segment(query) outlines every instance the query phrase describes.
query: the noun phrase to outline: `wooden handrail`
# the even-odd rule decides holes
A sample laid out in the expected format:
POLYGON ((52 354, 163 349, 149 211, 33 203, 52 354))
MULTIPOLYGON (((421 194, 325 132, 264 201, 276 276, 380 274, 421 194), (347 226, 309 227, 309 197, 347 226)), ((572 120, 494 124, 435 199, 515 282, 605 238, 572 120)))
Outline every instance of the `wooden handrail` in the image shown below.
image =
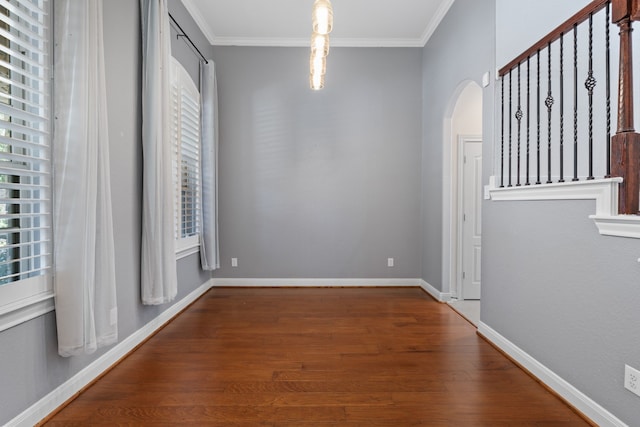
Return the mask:
POLYGON ((575 26, 587 20, 591 14, 595 14, 606 6, 609 0, 594 0, 582 9, 537 42, 513 60, 499 70, 499 76, 504 76, 528 58, 533 56, 540 50, 548 46, 548 44, 553 42, 560 38, 561 34, 565 34, 572 30, 575 26))
MULTIPOLYGON (((551 182, 551 126, 552 108, 554 101, 551 88, 551 44, 560 39, 560 76, 562 80, 562 35, 573 32, 575 50, 576 48, 576 27, 589 19, 589 76, 585 82, 585 88, 589 90, 589 175, 586 179, 593 179, 592 142, 592 97, 595 84, 592 67, 592 16, 606 8, 607 12, 606 34, 607 92, 606 98, 607 112, 607 177, 622 177, 618 201, 620 214, 640 214, 640 134, 634 130, 633 55, 632 41, 633 21, 640 21, 640 0, 594 0, 526 50, 498 71, 500 77, 509 76, 509 104, 511 107, 511 78, 513 70, 518 69, 518 84, 520 80, 520 66, 527 61, 527 73, 529 73, 528 59, 537 57, 537 80, 538 154, 540 149, 540 52, 548 48, 548 96, 544 101, 548 111, 549 182, 551 182), (618 26, 620 47, 618 82, 618 125, 616 134, 610 137, 609 108, 610 103, 609 58, 609 27, 612 23, 618 26)), ((574 180, 577 180, 577 137, 574 137, 574 180)), ((577 94, 577 56, 574 54, 574 93, 577 94)), ((518 99, 518 112, 515 117, 519 126, 522 113, 518 99)), ((560 116, 560 146, 562 151, 562 106, 560 116)), ((574 104, 574 128, 577 122, 577 108, 574 104)), ((561 81, 560 90, 560 105, 563 94, 561 81)), ((511 127, 509 133, 509 148, 511 148, 511 127)), ((510 109, 509 124, 513 120, 510 109)), ((518 97, 521 90, 518 85, 518 97)), ((561 172, 560 180, 564 179, 561 172)), ((505 82, 503 78, 503 91, 505 82)))

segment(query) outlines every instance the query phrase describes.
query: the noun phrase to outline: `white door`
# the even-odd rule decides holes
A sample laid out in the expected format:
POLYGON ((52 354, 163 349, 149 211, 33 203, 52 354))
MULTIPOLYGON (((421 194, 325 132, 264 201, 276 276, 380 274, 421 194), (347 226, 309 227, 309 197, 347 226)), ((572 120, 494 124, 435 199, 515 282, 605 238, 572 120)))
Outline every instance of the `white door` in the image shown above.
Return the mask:
POLYGON ((477 140, 462 140, 463 157, 462 184, 462 239, 461 261, 462 267, 462 299, 480 299, 481 273, 481 215, 482 193, 482 142, 477 140))

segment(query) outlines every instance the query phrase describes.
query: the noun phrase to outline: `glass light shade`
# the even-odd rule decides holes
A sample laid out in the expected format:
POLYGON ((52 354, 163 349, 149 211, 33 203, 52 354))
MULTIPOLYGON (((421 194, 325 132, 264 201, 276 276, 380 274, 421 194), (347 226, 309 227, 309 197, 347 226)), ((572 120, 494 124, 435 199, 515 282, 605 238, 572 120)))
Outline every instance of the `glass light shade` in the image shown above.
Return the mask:
POLYGON ((315 90, 319 90, 323 88, 325 82, 325 78, 323 74, 319 74, 315 73, 317 74, 310 74, 310 85, 311 89, 315 90))
POLYGON ((319 34, 328 34, 332 31, 333 23, 333 12, 330 0, 315 0, 312 11, 312 19, 313 31, 319 34))
POLYGON ((329 53, 329 37, 327 34, 323 34, 313 33, 311 40, 311 54, 315 56, 327 56, 329 53))
POLYGON ((326 56, 315 56, 312 54, 310 58, 310 70, 311 74, 319 74, 324 75, 326 72, 326 56))

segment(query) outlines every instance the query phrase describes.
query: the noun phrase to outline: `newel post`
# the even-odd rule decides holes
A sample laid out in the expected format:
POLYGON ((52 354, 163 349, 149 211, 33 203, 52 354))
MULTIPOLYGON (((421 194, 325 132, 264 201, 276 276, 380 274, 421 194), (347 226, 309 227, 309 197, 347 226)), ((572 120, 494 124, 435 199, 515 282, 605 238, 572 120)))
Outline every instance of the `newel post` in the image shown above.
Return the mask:
POLYGON ((620 32, 620 53, 618 99, 618 116, 617 131, 611 140, 611 175, 623 177, 623 182, 620 186, 619 203, 619 214, 639 214, 640 176, 640 134, 636 133, 634 127, 633 76, 632 53, 632 22, 640 19, 640 0, 612 0, 612 22, 618 25, 620 32))

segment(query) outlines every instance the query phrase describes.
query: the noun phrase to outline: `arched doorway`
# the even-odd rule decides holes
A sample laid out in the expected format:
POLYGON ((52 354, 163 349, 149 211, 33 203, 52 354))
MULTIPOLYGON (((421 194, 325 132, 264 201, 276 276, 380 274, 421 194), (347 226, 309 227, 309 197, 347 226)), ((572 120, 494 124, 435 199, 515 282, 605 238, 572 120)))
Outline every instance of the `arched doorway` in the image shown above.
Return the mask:
POLYGON ((481 179, 482 151, 482 88, 474 81, 466 81, 460 84, 450 103, 444 122, 443 161, 443 228, 444 232, 443 247, 443 283, 449 285, 449 291, 453 300, 480 300, 481 215, 482 185, 481 179))

